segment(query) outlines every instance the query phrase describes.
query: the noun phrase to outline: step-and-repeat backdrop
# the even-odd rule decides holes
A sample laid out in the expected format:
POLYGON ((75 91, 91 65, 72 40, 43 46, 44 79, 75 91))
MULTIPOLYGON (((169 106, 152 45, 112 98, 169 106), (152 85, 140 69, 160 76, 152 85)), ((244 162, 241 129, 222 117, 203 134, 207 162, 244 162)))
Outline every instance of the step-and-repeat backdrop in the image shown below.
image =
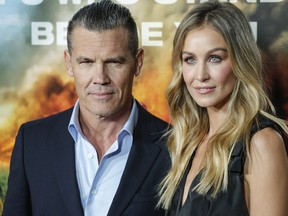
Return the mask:
MULTIPOLYGON (((0 0, 0 211, 7 187, 7 178, 9 170, 9 162, 16 134, 19 127, 23 122, 42 117, 61 111, 72 106, 77 98, 72 80, 66 73, 63 57, 63 52, 66 47, 66 30, 67 22, 80 7, 96 1, 91 0, 0 0)), ((171 68, 170 64, 172 43, 173 36, 179 22, 189 9, 205 0, 118 0, 117 2, 128 7, 136 19, 139 30, 140 44, 145 50, 145 60, 142 74, 135 80, 134 89, 134 96, 150 111, 164 120, 169 121, 165 97, 165 90, 171 76, 171 68)), ((238 6, 247 17, 251 25, 255 37, 262 51, 269 90, 273 102, 277 108, 278 115, 288 120, 288 4, 288 0, 230 0, 230 2, 238 6)))

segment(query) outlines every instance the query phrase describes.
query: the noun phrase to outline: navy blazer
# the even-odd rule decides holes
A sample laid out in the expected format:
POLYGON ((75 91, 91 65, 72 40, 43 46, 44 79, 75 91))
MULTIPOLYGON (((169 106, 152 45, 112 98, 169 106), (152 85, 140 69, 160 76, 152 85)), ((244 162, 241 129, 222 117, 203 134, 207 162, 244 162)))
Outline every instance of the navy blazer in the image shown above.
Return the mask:
MULTIPOLYGON (((73 109, 70 109, 43 119, 37 120, 23 124, 20 128, 17 136, 11 159, 9 180, 8 181, 8 190, 4 203, 3 216, 84 216, 79 190, 76 177, 74 141, 67 129, 73 109)), ((149 113, 137 103, 139 111, 137 124, 134 130, 133 143, 122 178, 108 213, 108 216, 116 216, 120 215, 133 216, 160 216, 164 215, 163 209, 154 209, 157 202, 157 186, 163 178, 170 166, 170 161, 165 139, 161 138, 168 126, 167 123, 149 113)))

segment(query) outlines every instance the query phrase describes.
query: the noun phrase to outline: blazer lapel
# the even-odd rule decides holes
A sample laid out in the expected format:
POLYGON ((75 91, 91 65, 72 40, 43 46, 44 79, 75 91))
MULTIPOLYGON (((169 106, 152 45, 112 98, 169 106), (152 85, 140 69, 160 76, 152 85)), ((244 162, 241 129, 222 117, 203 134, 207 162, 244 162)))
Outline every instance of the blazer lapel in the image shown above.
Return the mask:
POLYGON ((59 118, 55 125, 55 132, 54 130, 55 137, 51 144, 51 155, 53 162, 54 167, 59 189, 61 193, 66 206, 71 216, 72 215, 84 215, 82 206, 80 196, 76 175, 75 160, 75 156, 74 141, 70 134, 68 130, 68 126, 70 118, 72 111, 70 110, 64 114, 63 118, 59 118))
POLYGON ((139 111, 137 124, 135 129, 133 138, 134 140, 127 162, 125 169, 120 182, 119 186, 112 203, 107 216, 114 216, 121 215, 130 202, 140 186, 142 182, 145 178, 150 169, 154 165, 155 160, 162 150, 163 149, 156 144, 158 140, 159 136, 155 130, 154 125, 152 120, 151 122, 151 115, 145 111, 138 103, 138 109, 139 111))
POLYGON ((130 153, 126 166, 117 191, 112 203, 109 211, 108 216, 112 216, 121 215, 122 213, 130 202, 137 190, 141 185, 142 182, 149 171, 161 149, 154 143, 149 143, 141 141, 137 142, 134 142, 132 147, 130 153))

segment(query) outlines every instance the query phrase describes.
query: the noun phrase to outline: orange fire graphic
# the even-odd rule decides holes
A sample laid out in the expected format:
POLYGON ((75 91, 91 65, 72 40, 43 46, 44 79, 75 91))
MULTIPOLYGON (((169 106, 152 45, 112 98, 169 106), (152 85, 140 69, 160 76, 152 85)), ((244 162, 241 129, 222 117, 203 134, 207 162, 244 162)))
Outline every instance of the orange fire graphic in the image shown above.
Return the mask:
MULTIPOLYGON (((0 165, 5 166, 9 166, 9 163, 16 135, 20 125, 25 122, 35 119, 41 118, 64 110, 73 106, 77 98, 77 97, 72 80, 66 82, 57 74, 50 73, 48 74, 44 74, 39 76, 33 86, 26 92, 10 93, 12 92, 7 93, 4 97, 6 101, 9 100, 13 102, 15 109, 6 119, 4 125, 0 126, 1 135, 0 138, 0 165)), ((168 116, 165 102, 164 93, 168 77, 161 77, 162 81, 159 81, 159 77, 156 72, 149 72, 152 74, 148 76, 142 76, 136 79, 133 89, 133 95, 145 108, 164 120, 168 120, 168 116)))
POLYGON ((4 96, 6 100, 14 101, 14 110, 9 117, 8 115, 4 124, 0 129, 1 130, 0 143, 0 157, 1 165, 8 165, 17 132, 20 125, 25 122, 31 120, 44 117, 48 115, 56 113, 61 111, 72 106, 77 98, 76 94, 74 91, 74 86, 72 82, 65 83, 57 75, 53 74, 45 74, 39 76, 37 80, 31 89, 26 92, 8 93, 4 96))

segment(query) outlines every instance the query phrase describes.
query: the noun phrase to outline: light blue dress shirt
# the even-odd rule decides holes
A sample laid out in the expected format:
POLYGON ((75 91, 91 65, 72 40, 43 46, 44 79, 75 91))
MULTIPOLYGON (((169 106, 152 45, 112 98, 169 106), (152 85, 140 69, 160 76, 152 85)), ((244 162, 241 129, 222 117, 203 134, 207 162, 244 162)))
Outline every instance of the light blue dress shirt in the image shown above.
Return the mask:
POLYGON ((83 134, 79 122, 79 99, 75 104, 68 128, 68 129, 75 142, 75 152, 76 174, 83 208, 85 216, 103 216, 107 215, 112 202, 120 182, 127 160, 133 141, 133 133, 138 117, 138 109, 135 100, 133 100, 133 104, 130 116, 114 142, 102 158, 99 164, 96 150, 83 134))

